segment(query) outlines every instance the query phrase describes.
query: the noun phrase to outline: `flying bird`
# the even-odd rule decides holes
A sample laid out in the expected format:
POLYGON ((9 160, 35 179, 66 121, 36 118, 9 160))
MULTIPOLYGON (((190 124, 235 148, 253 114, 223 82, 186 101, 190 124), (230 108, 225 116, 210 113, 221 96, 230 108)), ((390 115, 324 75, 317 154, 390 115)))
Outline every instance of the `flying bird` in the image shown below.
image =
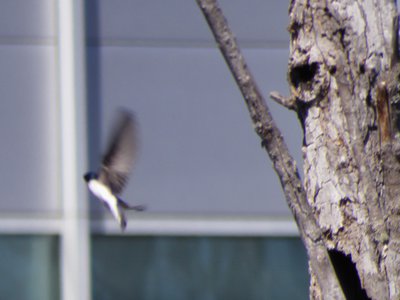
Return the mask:
POLYGON ((98 173, 92 172, 88 172, 83 176, 90 190, 111 212, 113 216, 118 222, 123 231, 126 227, 127 223, 124 213, 124 209, 130 209, 138 211, 142 211, 145 207, 141 205, 132 206, 122 200, 119 196, 123 190, 126 184, 134 162, 137 150, 137 126, 133 114, 123 109, 120 114, 110 140, 108 148, 102 160, 102 163, 98 173))

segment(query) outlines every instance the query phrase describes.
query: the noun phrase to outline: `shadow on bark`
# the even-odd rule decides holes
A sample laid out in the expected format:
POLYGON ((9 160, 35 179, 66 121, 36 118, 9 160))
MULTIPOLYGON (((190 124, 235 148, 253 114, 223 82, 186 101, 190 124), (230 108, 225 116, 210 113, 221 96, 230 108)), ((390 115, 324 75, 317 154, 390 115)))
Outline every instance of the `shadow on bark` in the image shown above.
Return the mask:
POLYGON ((358 275, 355 264, 352 260, 350 255, 345 255, 343 252, 335 250, 329 250, 328 252, 333 266, 342 288, 344 294, 347 300, 371 300, 366 293, 366 291, 362 288, 359 276, 358 275))

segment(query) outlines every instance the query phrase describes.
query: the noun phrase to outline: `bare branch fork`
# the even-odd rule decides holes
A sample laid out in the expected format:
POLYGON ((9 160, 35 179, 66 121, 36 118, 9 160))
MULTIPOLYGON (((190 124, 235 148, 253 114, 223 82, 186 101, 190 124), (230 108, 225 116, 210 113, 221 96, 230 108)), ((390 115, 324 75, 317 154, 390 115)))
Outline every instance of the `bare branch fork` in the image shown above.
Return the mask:
MULTIPOLYGON (((286 144, 270 113, 267 105, 253 77, 248 68, 235 39, 216 0, 196 0, 208 23, 221 52, 243 96, 256 132, 262 140, 262 145, 266 150, 273 163, 274 168, 279 178, 289 207, 293 214, 308 254, 311 268, 316 274, 318 282, 323 294, 336 295, 335 299, 344 299, 342 291, 334 270, 330 261, 328 252, 324 244, 322 234, 306 198, 306 194, 295 161, 290 154, 286 144)), ((272 94, 273 98, 287 107, 295 110, 295 102, 291 98, 286 99, 278 94, 272 94)))

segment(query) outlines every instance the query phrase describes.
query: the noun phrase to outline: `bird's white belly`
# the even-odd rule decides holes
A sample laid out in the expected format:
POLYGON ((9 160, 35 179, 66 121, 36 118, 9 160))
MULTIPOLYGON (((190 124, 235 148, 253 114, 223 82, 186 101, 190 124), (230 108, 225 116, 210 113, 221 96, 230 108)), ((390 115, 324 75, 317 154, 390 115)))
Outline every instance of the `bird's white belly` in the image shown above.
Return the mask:
POLYGON ((118 202, 117 198, 113 195, 108 187, 100 183, 99 181, 95 180, 91 180, 88 184, 88 186, 92 193, 98 198, 106 203, 111 212, 118 222, 121 222, 121 216, 118 207, 118 202))
POLYGON ((106 203, 112 204, 116 202, 116 198, 115 197, 108 188, 96 180, 91 180, 88 184, 90 191, 98 198, 102 200, 108 202, 106 203))

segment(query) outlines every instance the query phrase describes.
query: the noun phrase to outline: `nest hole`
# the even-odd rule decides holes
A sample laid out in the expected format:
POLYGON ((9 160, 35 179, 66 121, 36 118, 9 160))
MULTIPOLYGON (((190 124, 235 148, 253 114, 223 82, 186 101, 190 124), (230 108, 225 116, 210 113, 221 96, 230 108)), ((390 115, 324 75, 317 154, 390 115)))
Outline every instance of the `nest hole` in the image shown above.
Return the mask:
POLYGON ((319 66, 317 62, 314 62, 314 63, 297 66, 292 69, 290 74, 290 78, 292 83, 296 88, 300 85, 306 83, 310 83, 314 78, 317 72, 318 72, 319 66))

